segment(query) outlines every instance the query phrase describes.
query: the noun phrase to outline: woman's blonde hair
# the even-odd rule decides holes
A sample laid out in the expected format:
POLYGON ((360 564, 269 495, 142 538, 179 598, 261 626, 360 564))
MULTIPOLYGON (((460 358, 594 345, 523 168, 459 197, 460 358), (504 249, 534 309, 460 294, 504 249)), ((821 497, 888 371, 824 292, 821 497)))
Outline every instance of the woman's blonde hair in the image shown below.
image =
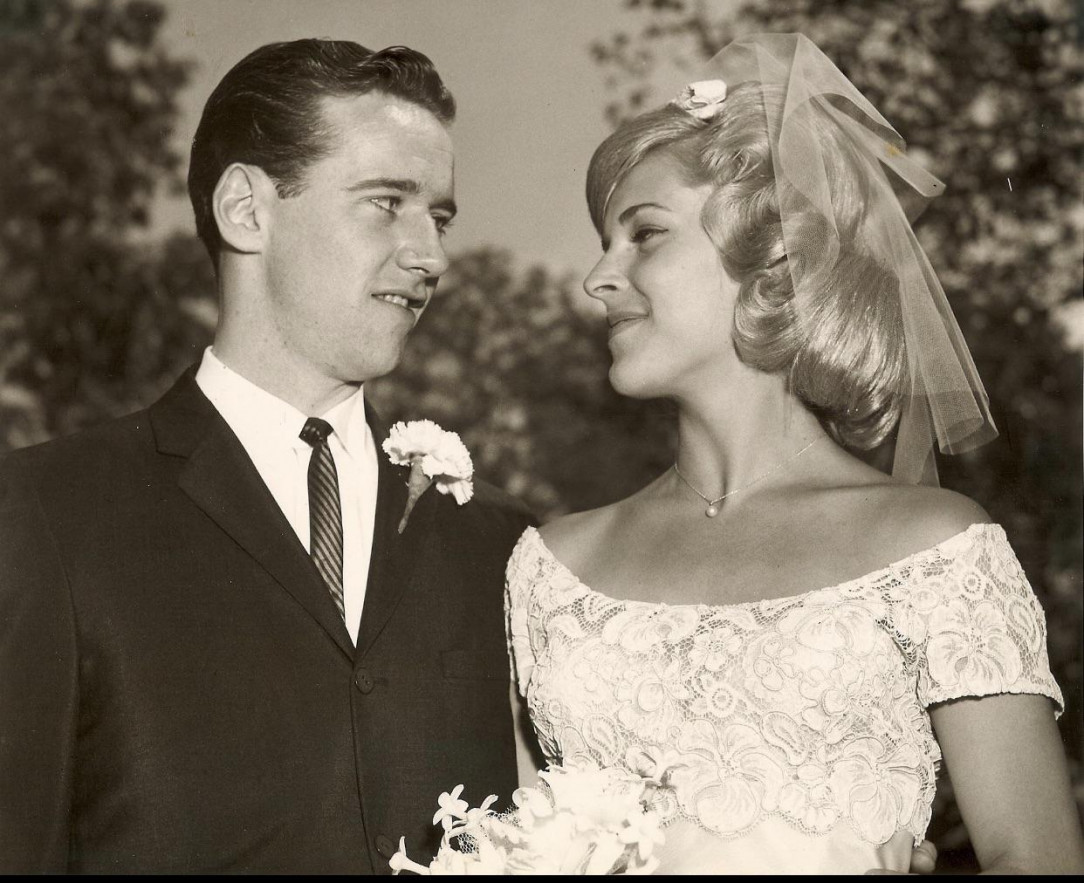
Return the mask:
POLYGON ((718 116, 706 123, 671 105, 640 115, 619 128, 596 149, 587 175, 587 198, 592 221, 600 234, 610 195, 627 173, 647 156, 661 151, 677 160, 689 186, 712 185, 713 191, 703 208, 700 222, 719 251, 725 270, 739 285, 732 336, 741 361, 764 372, 785 374, 789 388, 823 423, 836 440, 848 447, 868 450, 884 441, 898 422, 908 373, 897 278, 858 247, 870 199, 864 161, 825 113, 809 115, 808 138, 820 139, 834 216, 829 220, 811 206, 792 220, 800 233, 788 229, 788 240, 811 246, 785 249, 767 120, 780 118, 782 89, 741 84, 729 93, 718 116), (834 224, 841 247, 838 254, 826 254, 815 246, 826 223, 834 224), (795 297, 791 269, 812 279, 799 300, 795 297))

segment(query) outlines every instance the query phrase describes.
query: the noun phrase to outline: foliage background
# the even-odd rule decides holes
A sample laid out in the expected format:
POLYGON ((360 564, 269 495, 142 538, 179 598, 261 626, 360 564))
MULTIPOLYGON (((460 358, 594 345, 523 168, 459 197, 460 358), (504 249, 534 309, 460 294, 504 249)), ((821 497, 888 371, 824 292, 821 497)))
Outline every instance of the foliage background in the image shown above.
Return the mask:
MULTIPOLYGON (((1080 803, 1084 804, 1081 644, 1082 600, 1082 258, 1084 254, 1084 123, 1079 4, 1042 0, 749 0, 723 19, 702 2, 627 0, 632 16, 591 51, 612 82, 611 122, 666 97, 650 94, 651 73, 666 65, 690 72, 737 34, 766 30, 804 32, 828 53, 908 140, 913 150, 950 188, 923 216, 919 235, 945 287, 986 384, 1002 437, 974 455, 942 462, 942 483, 977 499, 1005 529, 1047 611, 1052 665, 1069 703, 1061 724, 1080 803)), ((0 183, 0 452, 71 432, 152 402, 209 342, 217 313, 210 265, 194 235, 148 239, 149 206, 158 188, 179 188, 184 161, 170 144, 179 93, 192 71, 159 37, 164 11, 150 0, 0 0, 0 153, 7 161, 0 183)), ((543 517, 602 504, 627 494, 668 466, 672 440, 666 405, 620 399, 607 385, 608 353, 601 327, 577 307, 579 282, 540 268, 522 269, 508 251, 482 247, 458 256, 397 371, 368 390, 388 418, 428 416, 463 434, 481 474, 525 499, 543 517)), ((971 866, 966 836, 947 786, 941 790, 933 831, 946 870, 971 866)))

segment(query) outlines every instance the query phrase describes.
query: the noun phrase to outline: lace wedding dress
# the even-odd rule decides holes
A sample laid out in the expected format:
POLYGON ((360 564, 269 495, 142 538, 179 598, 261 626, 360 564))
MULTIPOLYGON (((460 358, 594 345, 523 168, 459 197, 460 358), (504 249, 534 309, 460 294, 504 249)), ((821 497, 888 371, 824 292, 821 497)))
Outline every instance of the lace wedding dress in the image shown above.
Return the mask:
POLYGON ((669 782, 657 806, 667 823, 666 870, 707 873, 846 873, 877 867, 907 870, 912 845, 924 839, 941 754, 931 729, 927 706, 954 698, 1002 693, 1041 693, 1062 704, 1061 694, 1049 671, 1043 613, 1000 526, 976 525, 942 543, 856 580, 790 597, 729 605, 682 605, 616 600, 588 588, 555 558, 533 527, 522 535, 507 568, 506 608, 513 677, 524 695, 547 762, 621 767, 669 782))

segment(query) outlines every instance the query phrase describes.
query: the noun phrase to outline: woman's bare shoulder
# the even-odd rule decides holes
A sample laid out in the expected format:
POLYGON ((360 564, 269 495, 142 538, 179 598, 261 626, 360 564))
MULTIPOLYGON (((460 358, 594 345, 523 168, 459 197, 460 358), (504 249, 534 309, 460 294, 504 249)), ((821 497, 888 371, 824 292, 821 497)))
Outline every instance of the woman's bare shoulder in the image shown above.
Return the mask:
POLYGON ((854 490, 863 497, 857 508, 862 529, 868 538, 882 548, 885 557, 895 560, 934 547, 978 524, 990 524, 992 519, 982 506, 962 494, 944 488, 884 483, 854 490))
POLYGON ((573 569, 581 562, 592 557, 600 548, 604 548, 623 521, 641 509, 645 500, 650 499, 652 492, 662 477, 654 481, 630 496, 608 505, 558 517, 538 528, 545 544, 556 557, 573 569))
POLYGON ((572 566, 577 562, 590 555, 592 550, 600 543, 614 519, 620 503, 616 503, 594 509, 560 516, 538 528, 543 540, 551 552, 560 560, 572 566))

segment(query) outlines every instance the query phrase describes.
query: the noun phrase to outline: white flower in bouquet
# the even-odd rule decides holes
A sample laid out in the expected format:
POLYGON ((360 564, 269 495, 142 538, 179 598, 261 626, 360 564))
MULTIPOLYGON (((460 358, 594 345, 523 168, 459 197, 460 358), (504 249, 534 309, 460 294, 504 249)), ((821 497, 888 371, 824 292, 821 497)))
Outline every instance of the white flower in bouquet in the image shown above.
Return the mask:
POLYGON ((446 831, 437 854, 427 867, 407 858, 404 838, 390 863, 395 874, 407 870, 420 874, 589 874, 650 873, 658 866, 652 852, 663 840, 659 817, 649 806, 658 784, 623 770, 551 766, 540 774, 539 787, 518 789, 513 796, 514 808, 500 815, 489 808, 497 798, 491 795, 480 807, 472 809, 460 798, 463 786, 441 795, 434 823, 441 823, 446 831))

